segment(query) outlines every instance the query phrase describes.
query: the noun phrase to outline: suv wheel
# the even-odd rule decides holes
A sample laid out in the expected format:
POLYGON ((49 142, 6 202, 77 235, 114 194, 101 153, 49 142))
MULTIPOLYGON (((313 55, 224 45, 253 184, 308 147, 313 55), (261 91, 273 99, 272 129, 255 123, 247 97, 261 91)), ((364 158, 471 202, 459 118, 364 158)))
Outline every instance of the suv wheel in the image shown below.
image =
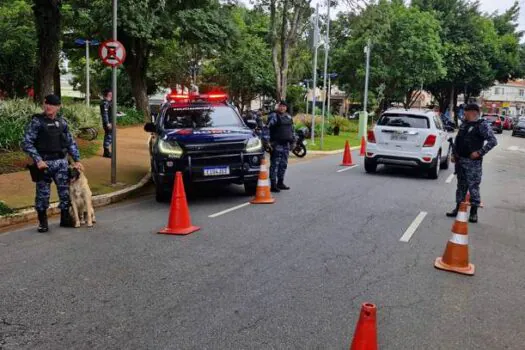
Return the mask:
POLYGON ((244 185, 246 195, 252 196, 256 194, 257 186, 258 181, 253 181, 249 182, 245 182, 244 185))
POLYGON ((157 182, 157 184, 155 184, 155 197, 156 201, 160 203, 167 202, 170 198, 170 194, 164 189, 163 189, 161 185, 157 182))
POLYGON ((365 158, 364 162, 365 170, 368 173, 375 173, 377 170, 377 162, 371 159, 369 159, 365 158))
POLYGON ((428 174, 428 175, 430 179, 438 179, 440 170, 441 162, 441 153, 438 153, 436 161, 434 166, 429 169, 428 174))
POLYGON ((451 147, 449 147, 447 154, 447 155, 444 161, 441 165, 441 169, 445 169, 445 170, 449 168, 451 157, 451 147))

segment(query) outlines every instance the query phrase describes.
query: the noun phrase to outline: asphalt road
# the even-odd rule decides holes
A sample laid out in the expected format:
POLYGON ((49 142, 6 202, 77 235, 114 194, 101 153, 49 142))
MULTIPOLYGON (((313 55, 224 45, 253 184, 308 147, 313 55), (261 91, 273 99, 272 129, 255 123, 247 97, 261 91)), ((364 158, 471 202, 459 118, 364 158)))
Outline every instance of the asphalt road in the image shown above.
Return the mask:
POLYGON ((378 308, 377 324, 380 349, 525 349, 525 139, 512 138, 506 133, 498 137, 501 145, 485 158, 482 197, 486 207, 480 211, 480 222, 469 226, 470 259, 476 266, 476 276, 469 277, 437 270, 432 266, 436 257, 441 256, 449 238, 452 221, 443 214, 453 206, 456 180, 451 178, 452 170, 442 171, 439 180, 430 180, 413 171, 381 168, 378 174, 368 176, 361 166, 339 173, 340 154, 291 165, 286 180, 293 190, 276 195, 274 205, 248 206, 214 217, 209 216, 247 202, 240 187, 233 186, 199 195, 189 201, 193 222, 203 230, 184 237, 156 235, 166 222, 169 204, 158 204, 149 196, 98 211, 96 228, 60 229, 54 221, 49 234, 39 234, 31 227, 0 235, 0 349, 348 349, 362 302, 374 302, 378 308), (427 213, 408 243, 400 239, 422 210, 427 213))

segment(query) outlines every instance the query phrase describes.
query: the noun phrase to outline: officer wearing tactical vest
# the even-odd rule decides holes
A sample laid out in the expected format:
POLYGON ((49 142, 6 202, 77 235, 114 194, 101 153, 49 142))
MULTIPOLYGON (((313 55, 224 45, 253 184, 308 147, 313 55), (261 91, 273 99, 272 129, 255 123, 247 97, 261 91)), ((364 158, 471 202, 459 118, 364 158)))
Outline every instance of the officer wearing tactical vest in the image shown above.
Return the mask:
POLYGON ((454 152, 452 159, 456 164, 457 184, 456 199, 457 207, 446 215, 450 217, 455 217, 458 212, 460 203, 464 201, 468 191, 470 195, 471 208, 469 221, 474 223, 478 221, 477 211, 480 204, 480 194, 479 187, 481 182, 482 172, 482 159, 489 151, 497 145, 497 141, 494 135, 491 125, 484 120, 480 118, 480 107, 476 104, 468 104, 464 110, 464 122, 460 127, 453 146, 454 152))
POLYGON ((103 148, 104 150, 103 157, 107 158, 111 158, 112 156, 110 149, 113 140, 112 139, 112 93, 111 89, 104 89, 102 93, 103 94, 103 98, 100 104, 100 110, 103 128, 105 133, 104 135, 103 148))
POLYGON ((271 187, 271 192, 280 192, 280 190, 289 190, 290 188, 284 184, 284 178, 288 162, 288 157, 290 150, 290 145, 294 140, 294 134, 293 119, 287 112, 288 107, 285 101, 281 101, 277 106, 277 110, 269 115, 267 127, 268 126, 270 133, 271 159, 270 173, 271 187))
POLYGON ((36 193, 35 208, 38 214, 39 223, 38 232, 48 232, 47 211, 49 204, 51 181, 55 182, 60 201, 59 207, 61 211, 61 226, 69 226, 69 206, 70 202, 69 191, 69 176, 67 155, 70 154, 74 161, 73 167, 83 170, 83 166, 79 163, 80 154, 75 141, 68 129, 66 121, 58 114, 61 104, 60 99, 54 95, 48 95, 45 99, 43 113, 34 115, 26 129, 22 144, 22 148, 33 160, 41 174, 36 182, 36 193))

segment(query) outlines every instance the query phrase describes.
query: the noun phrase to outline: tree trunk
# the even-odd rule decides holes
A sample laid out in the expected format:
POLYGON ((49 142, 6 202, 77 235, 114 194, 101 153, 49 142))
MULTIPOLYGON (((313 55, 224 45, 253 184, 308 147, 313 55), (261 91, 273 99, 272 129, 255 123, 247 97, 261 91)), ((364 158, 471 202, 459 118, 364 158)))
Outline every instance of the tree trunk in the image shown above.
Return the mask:
POLYGON ((54 75, 54 94, 61 98, 61 88, 60 73, 59 60, 57 60, 57 62, 55 66, 54 75))
POLYGON ((122 42, 128 48, 127 57, 125 63, 125 68, 130 80, 132 88, 132 94, 135 100, 135 105, 138 111, 143 113, 145 122, 150 121, 150 114, 149 101, 147 93, 147 87, 146 74, 148 67, 148 59, 150 51, 149 44, 144 40, 134 39, 122 42))
POLYGON ((33 0, 33 10, 37 35, 37 69, 35 73, 34 100, 37 103, 43 103, 45 96, 53 92, 55 69, 57 64, 60 47, 61 23, 61 15, 60 10, 61 4, 60 0, 33 0))

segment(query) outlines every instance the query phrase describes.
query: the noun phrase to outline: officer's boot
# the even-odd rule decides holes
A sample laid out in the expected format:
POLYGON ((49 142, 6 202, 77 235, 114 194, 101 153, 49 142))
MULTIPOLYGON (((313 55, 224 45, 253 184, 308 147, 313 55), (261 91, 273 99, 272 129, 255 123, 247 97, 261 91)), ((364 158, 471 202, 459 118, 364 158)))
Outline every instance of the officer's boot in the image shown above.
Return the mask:
POLYGON ((478 207, 476 206, 471 206, 470 214, 469 218, 469 222, 473 223, 477 223, 478 221, 478 214, 477 216, 478 207))
POLYGON ((38 215, 39 225, 37 230, 41 233, 48 232, 48 224, 47 211, 43 210, 45 211, 37 211, 38 215))
POLYGON ((455 208, 451 211, 446 213, 446 216, 449 217, 456 217, 458 213, 460 204, 458 203, 455 208))
POLYGON ((280 192, 280 190, 277 184, 273 181, 271 183, 271 192, 278 193, 280 192))
POLYGON ((66 210, 62 209, 61 212, 60 227, 72 227, 72 223, 71 216, 69 212, 69 210, 65 209, 66 210))
POLYGON ((111 152, 110 152, 109 148, 104 148, 104 150, 103 157, 107 158, 111 158, 112 156, 111 152))
POLYGON ((277 185, 278 189, 283 190, 290 190, 290 187, 286 186, 283 181, 284 180, 279 180, 281 181, 278 181, 277 185))

